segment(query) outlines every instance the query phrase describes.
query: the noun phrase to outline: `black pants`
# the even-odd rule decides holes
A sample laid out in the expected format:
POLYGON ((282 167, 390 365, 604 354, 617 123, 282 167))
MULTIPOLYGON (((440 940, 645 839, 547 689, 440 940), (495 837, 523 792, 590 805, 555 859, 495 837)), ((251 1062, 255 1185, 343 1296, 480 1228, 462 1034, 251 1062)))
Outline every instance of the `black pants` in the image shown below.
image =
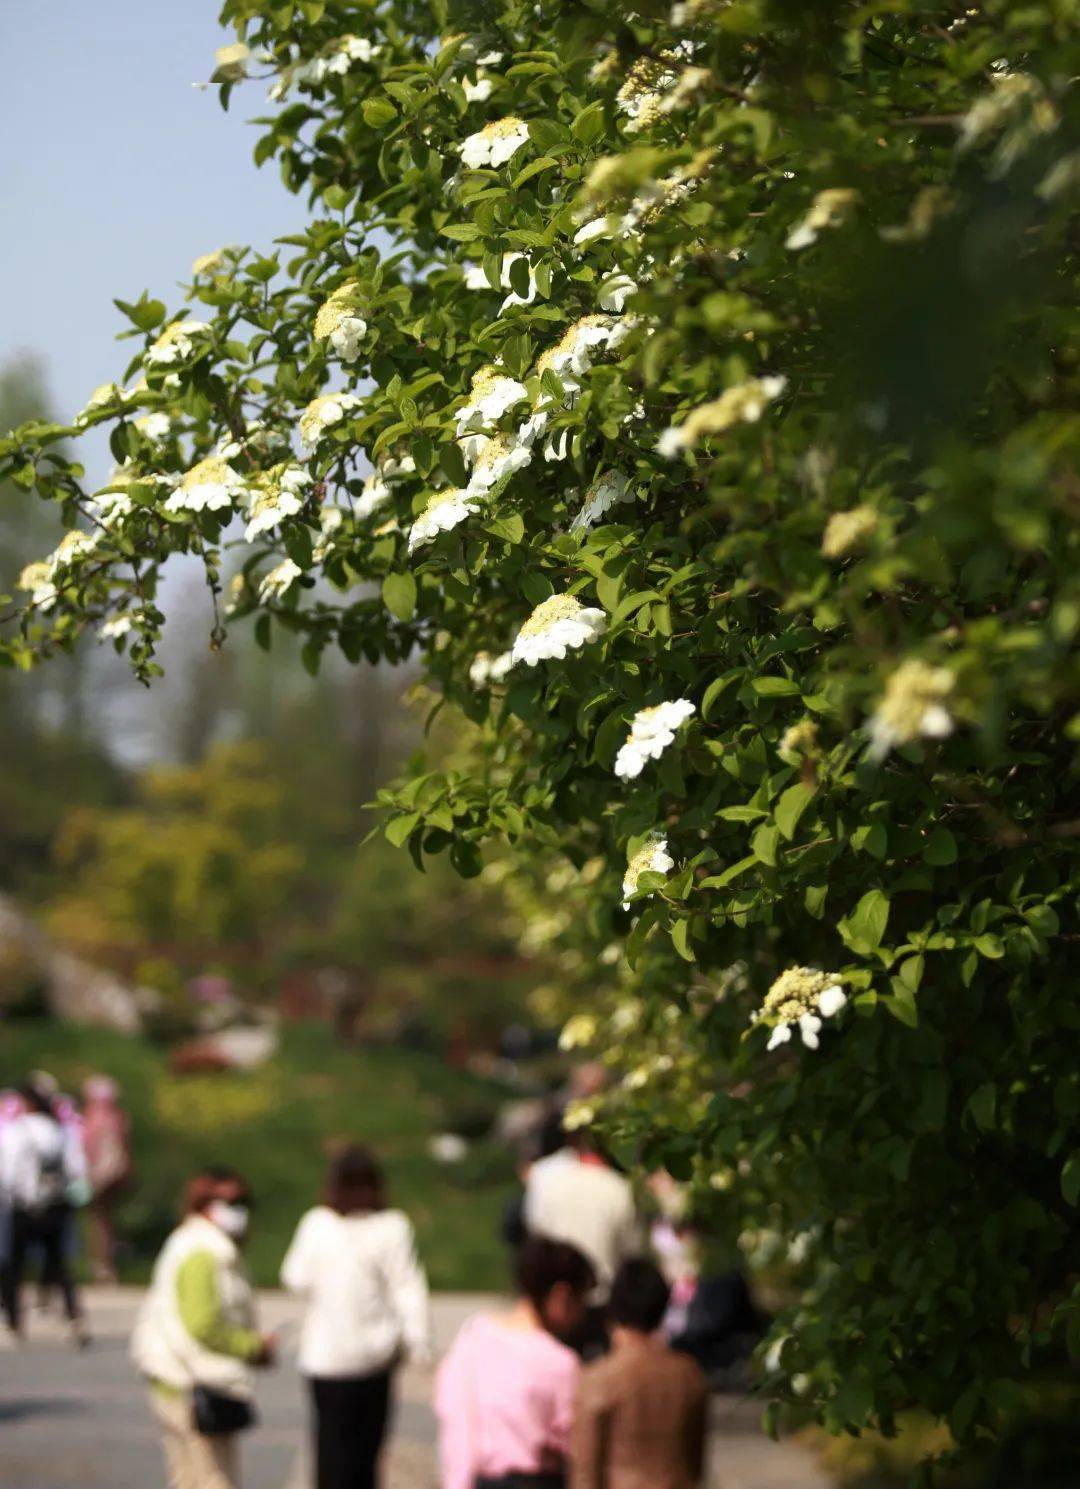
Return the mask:
POLYGON ((391 1372, 387 1370, 375 1374, 346 1378, 310 1378, 315 1421, 317 1489, 376 1489, 378 1461, 389 1419, 391 1372))
POLYGON ((17 1332, 21 1326, 21 1291, 28 1255, 35 1248, 40 1250, 43 1260, 40 1282, 45 1287, 57 1286, 61 1291, 67 1318, 72 1322, 80 1317, 78 1300, 66 1250, 66 1236, 71 1217, 71 1207, 63 1203, 40 1212, 16 1208, 11 1211, 8 1256, 0 1279, 4 1313, 11 1328, 17 1332))

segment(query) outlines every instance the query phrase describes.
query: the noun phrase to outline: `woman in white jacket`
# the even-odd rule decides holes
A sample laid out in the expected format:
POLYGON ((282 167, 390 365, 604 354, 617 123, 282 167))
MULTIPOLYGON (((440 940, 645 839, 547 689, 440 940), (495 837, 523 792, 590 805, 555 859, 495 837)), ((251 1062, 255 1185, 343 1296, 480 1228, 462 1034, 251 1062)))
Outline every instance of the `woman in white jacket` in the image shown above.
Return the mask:
POLYGON ((300 1339, 299 1366, 309 1383, 313 1405, 318 1489, 376 1489, 378 1461, 388 1422, 393 1370, 405 1353, 416 1360, 428 1355, 429 1326, 427 1281, 417 1255, 413 1227, 404 1212, 385 1208, 385 1182, 375 1159, 359 1145, 342 1149, 331 1161, 324 1202, 303 1215, 282 1267, 282 1284, 308 1301, 300 1339))
POLYGON ((253 1397, 252 1367, 272 1365, 277 1341, 256 1330, 253 1294, 239 1250, 248 1228, 250 1196, 246 1182, 231 1168, 210 1168, 197 1175, 188 1186, 185 1217, 167 1240, 155 1264, 149 1289, 137 1321, 132 1343, 132 1358, 149 1386, 152 1407, 162 1433, 170 1489, 234 1489, 239 1484, 237 1430, 215 1430, 224 1423, 196 1422, 195 1392, 212 1393, 220 1416, 223 1404, 230 1416, 244 1415, 253 1397))

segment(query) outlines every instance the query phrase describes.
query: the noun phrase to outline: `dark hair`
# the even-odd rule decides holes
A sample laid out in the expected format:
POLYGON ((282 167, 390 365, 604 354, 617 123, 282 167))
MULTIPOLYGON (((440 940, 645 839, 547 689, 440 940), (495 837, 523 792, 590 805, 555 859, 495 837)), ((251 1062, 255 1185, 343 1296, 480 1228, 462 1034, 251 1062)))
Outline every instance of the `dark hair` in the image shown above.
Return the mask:
POLYGON ((670 1298, 670 1289, 658 1267, 648 1258, 634 1258, 625 1261, 620 1265, 613 1280, 608 1308, 610 1323, 650 1335, 661 1326, 670 1298))
POLYGON ((385 1203, 385 1180, 382 1170, 371 1152, 360 1144, 349 1144, 336 1152, 330 1160, 325 1189, 325 1197, 327 1205, 342 1215, 382 1209, 385 1203))
POLYGON ((239 1188, 246 1203, 251 1204, 251 1193, 248 1183, 238 1171, 231 1167, 223 1165, 208 1165, 196 1173, 188 1182, 185 1193, 184 1213, 189 1215, 203 1212, 217 1196, 223 1185, 235 1186, 239 1188))
POLYGON ((53 1100, 43 1089, 31 1082, 27 1082, 18 1088, 21 1097, 31 1112, 49 1117, 56 1120, 56 1114, 53 1100))
POLYGON ((518 1250, 515 1262, 515 1279, 519 1293, 540 1310, 556 1286, 566 1284, 575 1292, 585 1297, 595 1285, 596 1280, 592 1265, 579 1250, 570 1244, 541 1237, 531 1237, 518 1250))

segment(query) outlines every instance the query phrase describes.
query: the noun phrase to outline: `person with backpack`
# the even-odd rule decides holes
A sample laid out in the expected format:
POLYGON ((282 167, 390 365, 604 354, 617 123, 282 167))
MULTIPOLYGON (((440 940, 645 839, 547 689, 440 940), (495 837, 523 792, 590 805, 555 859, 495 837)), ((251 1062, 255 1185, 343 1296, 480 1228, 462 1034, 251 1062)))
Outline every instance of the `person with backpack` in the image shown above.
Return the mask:
POLYGON ((0 1297, 8 1327, 17 1338, 23 1334, 22 1287, 29 1256, 36 1251, 42 1256, 41 1283, 44 1288, 59 1287, 74 1344, 84 1348, 89 1339, 71 1269, 67 1241, 73 1214, 72 1196, 86 1187, 81 1147, 71 1143, 53 1108, 48 1092, 31 1083, 21 1090, 24 1112, 5 1126, 0 1142, 0 1183, 8 1214, 7 1256, 0 1277, 0 1297))

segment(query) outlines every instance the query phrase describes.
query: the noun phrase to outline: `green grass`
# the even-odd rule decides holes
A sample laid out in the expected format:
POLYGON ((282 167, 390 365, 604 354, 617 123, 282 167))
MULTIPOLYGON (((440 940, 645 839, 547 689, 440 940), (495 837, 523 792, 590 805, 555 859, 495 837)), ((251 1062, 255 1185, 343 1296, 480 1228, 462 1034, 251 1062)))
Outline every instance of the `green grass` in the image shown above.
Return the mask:
POLYGON ((126 1281, 145 1280, 158 1245, 172 1226, 186 1177, 204 1162, 228 1162, 248 1176, 256 1196, 256 1216, 248 1253, 252 1273, 261 1285, 272 1285, 297 1218, 320 1195, 327 1141, 348 1136, 371 1145, 387 1168, 391 1203, 408 1211, 416 1226, 423 1258, 433 1287, 464 1290, 498 1288, 506 1281, 505 1258, 498 1237, 499 1218, 514 1185, 511 1158, 487 1144, 477 1144, 463 1165, 441 1166, 427 1156, 427 1141, 456 1117, 497 1108, 500 1088, 448 1068, 433 1054, 399 1049, 349 1050, 337 1047, 329 1030, 319 1024, 286 1028, 277 1058, 249 1075, 178 1077, 169 1073, 164 1051, 141 1040, 62 1024, 8 1024, 0 1036, 0 1084, 13 1084, 35 1067, 51 1070, 67 1090, 75 1090, 89 1073, 106 1072, 118 1081, 133 1122, 136 1177, 119 1215, 127 1247, 121 1270, 126 1281))

